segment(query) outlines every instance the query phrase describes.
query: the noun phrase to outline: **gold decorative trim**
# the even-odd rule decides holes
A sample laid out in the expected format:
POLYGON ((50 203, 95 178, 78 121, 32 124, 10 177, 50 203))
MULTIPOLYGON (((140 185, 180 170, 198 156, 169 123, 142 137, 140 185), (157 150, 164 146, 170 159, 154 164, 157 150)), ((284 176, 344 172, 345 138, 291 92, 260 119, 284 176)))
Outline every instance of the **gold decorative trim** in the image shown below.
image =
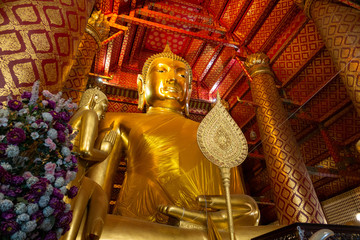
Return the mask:
POLYGON ((93 37, 97 44, 100 49, 101 45, 101 41, 99 32, 90 24, 88 23, 86 27, 85 32, 89 34, 89 35, 93 37))
POLYGON ((304 12, 306 16, 310 19, 312 19, 311 12, 310 14, 311 6, 316 0, 304 0, 305 4, 304 5, 304 12))
POLYGON ((244 63, 245 67, 246 66, 251 77, 254 77, 255 75, 267 73, 273 77, 275 77, 274 73, 271 70, 269 57, 265 54, 260 52, 261 53, 257 53, 249 55, 244 63))

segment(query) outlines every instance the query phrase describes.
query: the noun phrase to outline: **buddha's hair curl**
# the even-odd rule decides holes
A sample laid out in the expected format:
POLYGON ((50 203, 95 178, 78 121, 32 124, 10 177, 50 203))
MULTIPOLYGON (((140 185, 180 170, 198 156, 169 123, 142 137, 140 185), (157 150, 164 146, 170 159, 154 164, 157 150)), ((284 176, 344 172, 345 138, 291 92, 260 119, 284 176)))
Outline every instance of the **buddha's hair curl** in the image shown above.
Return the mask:
POLYGON ((146 81, 146 77, 149 70, 149 68, 154 60, 161 57, 168 58, 178 61, 183 62, 186 66, 186 70, 188 71, 189 75, 189 89, 191 89, 192 85, 192 80, 193 78, 192 71, 191 67, 187 61, 181 57, 173 53, 170 48, 168 44, 167 44, 163 52, 161 53, 155 54, 148 58, 145 62, 143 66, 142 72, 143 78, 144 76, 144 81, 146 81))
POLYGON ((89 104, 92 97, 94 97, 94 100, 96 104, 104 100, 105 100, 108 102, 107 96, 99 89, 97 88, 88 88, 83 94, 79 103, 79 108, 80 108, 89 104))

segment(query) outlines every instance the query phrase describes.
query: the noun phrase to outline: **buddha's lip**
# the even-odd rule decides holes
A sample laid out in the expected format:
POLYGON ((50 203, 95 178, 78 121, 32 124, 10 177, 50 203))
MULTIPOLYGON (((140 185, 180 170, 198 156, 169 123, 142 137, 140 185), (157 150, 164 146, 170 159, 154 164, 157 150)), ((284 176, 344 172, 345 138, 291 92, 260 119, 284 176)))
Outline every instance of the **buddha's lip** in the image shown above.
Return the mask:
POLYGON ((177 87, 164 87, 163 90, 169 92, 177 93, 181 91, 182 90, 177 87))

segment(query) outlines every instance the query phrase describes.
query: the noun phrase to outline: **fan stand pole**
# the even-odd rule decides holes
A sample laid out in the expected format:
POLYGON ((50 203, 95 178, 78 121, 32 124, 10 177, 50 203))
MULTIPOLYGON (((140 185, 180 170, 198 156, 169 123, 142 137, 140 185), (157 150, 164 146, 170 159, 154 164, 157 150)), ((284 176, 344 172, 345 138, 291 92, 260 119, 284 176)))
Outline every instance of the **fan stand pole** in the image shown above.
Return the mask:
POLYGON ((228 217, 229 230, 230 236, 230 240, 235 240, 235 235, 233 221, 232 211, 230 193, 230 168, 226 167, 220 167, 222 178, 226 196, 227 211, 228 217))

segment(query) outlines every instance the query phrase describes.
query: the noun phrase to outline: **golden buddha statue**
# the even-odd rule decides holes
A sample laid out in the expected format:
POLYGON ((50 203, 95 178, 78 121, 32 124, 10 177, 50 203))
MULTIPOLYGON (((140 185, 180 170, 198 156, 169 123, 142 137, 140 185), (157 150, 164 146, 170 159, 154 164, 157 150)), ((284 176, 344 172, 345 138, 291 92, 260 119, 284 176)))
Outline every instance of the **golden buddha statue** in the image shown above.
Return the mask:
POLYGON ((116 138, 116 134, 113 130, 107 134, 103 140, 99 150, 94 147, 95 141, 98 135, 98 127, 100 119, 102 119, 107 108, 108 102, 106 95, 97 89, 89 89, 84 92, 79 104, 79 108, 69 122, 73 129, 79 132, 73 141, 74 148, 73 151, 79 154, 78 161, 78 172, 76 177, 70 184, 79 188, 78 193, 74 199, 65 199, 71 204, 73 211, 73 219, 70 225, 70 229, 61 239, 72 240, 79 236, 86 239, 99 239, 107 212, 107 197, 101 186, 88 177, 85 177, 86 171, 95 164, 104 160, 108 155, 112 149, 116 138), (84 231, 81 226, 83 220, 84 222, 86 236, 82 236, 84 231))
MULTIPOLYGON (((147 113, 106 113, 105 117, 99 128, 108 131, 109 126, 119 132, 114 148, 107 160, 94 168, 88 176, 98 182, 108 194, 114 172, 117 168, 121 154, 127 154, 127 173, 113 213, 123 216, 160 223, 168 223, 169 216, 188 220, 200 225, 204 224, 207 213, 203 210, 213 207, 224 209, 226 205, 224 199, 220 197, 204 197, 208 195, 223 195, 220 170, 204 157, 197 144, 197 131, 199 123, 186 118, 183 113, 188 114, 191 91, 192 72, 189 64, 166 47, 164 52, 152 56, 145 63, 141 74, 138 78, 139 108, 143 109, 147 105, 147 113)), ((232 202, 240 207, 234 207, 235 223, 246 225, 257 225, 259 220, 259 213, 255 200, 249 201, 249 196, 239 195, 237 199, 232 202)), ((233 169, 232 176, 231 193, 240 194, 245 193, 237 169, 233 169)), ((227 222, 226 211, 213 211, 214 224, 220 227, 225 226, 227 222)), ((111 231, 116 231, 113 227, 111 231)))

